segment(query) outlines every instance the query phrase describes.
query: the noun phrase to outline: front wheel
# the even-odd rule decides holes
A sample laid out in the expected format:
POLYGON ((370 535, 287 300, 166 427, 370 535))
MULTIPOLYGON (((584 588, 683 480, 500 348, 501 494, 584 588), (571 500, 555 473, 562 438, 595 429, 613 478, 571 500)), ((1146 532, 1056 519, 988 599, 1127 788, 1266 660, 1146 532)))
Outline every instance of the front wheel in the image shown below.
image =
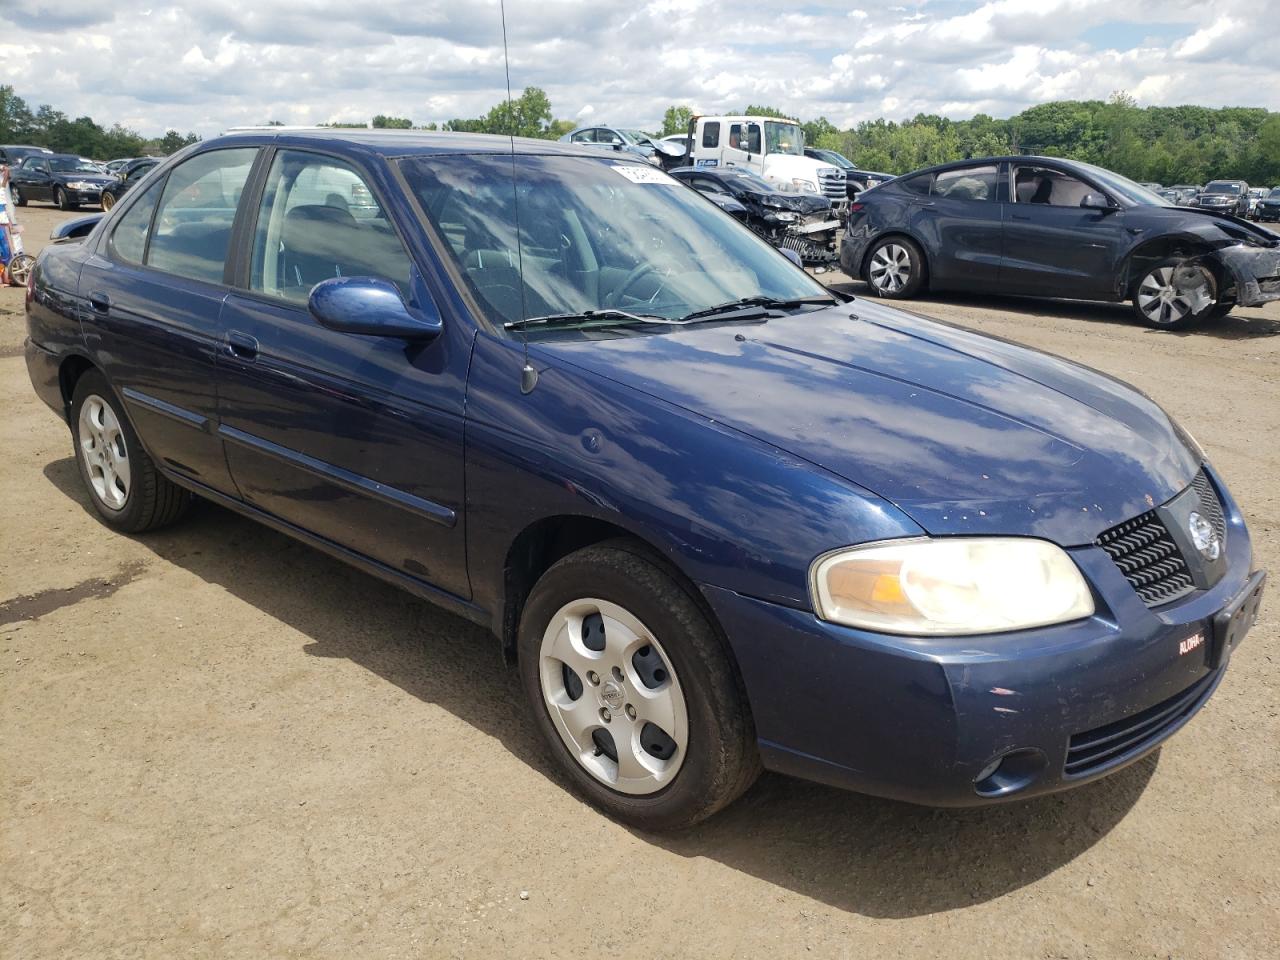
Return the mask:
POLYGON ((1225 316, 1230 311, 1232 303, 1218 301, 1217 279, 1207 268, 1180 257, 1172 257, 1161 261, 1146 269, 1134 286, 1132 293, 1133 308, 1137 317, 1148 326, 1159 329, 1184 329, 1225 316))
POLYGON ((115 200, 114 195, 104 191, 101 196, 101 206, 104 212, 109 211, 114 206, 115 200))
POLYGON ((61 188, 57 188, 55 195, 55 201, 60 210, 67 211, 72 210, 74 205, 71 202, 66 192, 61 188))
POLYGON ((878 295, 895 299, 907 299, 916 295, 924 285, 925 273, 924 257, 919 247, 911 240, 901 237, 893 237, 879 241, 872 249, 868 257, 865 272, 865 280, 878 295))
POLYGON ((190 503, 191 495, 159 473, 124 414, 120 402, 102 374, 95 370, 87 372, 76 382, 71 411, 71 427, 79 471, 95 511, 110 526, 127 533, 141 533, 172 523, 185 513, 190 503))
POLYGON ((20 188, 16 185, 10 184, 10 196, 15 206, 22 207, 27 206, 27 199, 22 193, 20 188))
POLYGON ((521 680, 537 724, 554 757, 576 788, 609 815, 643 829, 671 829, 695 824, 731 803, 753 782, 760 768, 753 727, 740 684, 717 632, 688 589, 632 542, 620 540, 585 548, 558 561, 535 584, 521 617, 518 639, 521 680))

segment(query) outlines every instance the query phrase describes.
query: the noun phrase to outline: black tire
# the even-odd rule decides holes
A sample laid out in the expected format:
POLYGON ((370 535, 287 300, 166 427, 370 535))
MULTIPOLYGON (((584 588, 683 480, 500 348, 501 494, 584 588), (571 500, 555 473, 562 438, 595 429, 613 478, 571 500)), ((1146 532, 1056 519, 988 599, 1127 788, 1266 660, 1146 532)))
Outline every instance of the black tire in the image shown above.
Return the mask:
POLYGON ((1217 301, 1217 278, 1210 272, 1193 264, 1185 256, 1172 256, 1142 268, 1129 291, 1134 315, 1145 325, 1155 329, 1172 330, 1188 329, 1225 316, 1235 304, 1217 301), (1203 271, 1213 301, 1195 313, 1187 308, 1187 299, 1176 295, 1178 291, 1174 285, 1175 271, 1187 267, 1203 271), (1166 303, 1161 303, 1159 298, 1165 288, 1170 288, 1175 296, 1166 303))
POLYGON ((72 210, 74 205, 70 202, 68 195, 60 186, 55 193, 55 201, 60 210, 67 211, 72 210))
POLYGON ((163 476, 143 448, 116 395, 100 372, 92 370, 83 374, 76 383, 71 409, 70 423, 75 457, 81 478, 95 511, 107 525, 126 533, 140 533, 160 528, 176 521, 189 509, 192 499, 189 493, 163 476), (119 425, 130 473, 127 495, 122 506, 115 510, 106 503, 94 488, 87 455, 78 436, 81 413, 86 401, 95 397, 101 399, 110 409, 119 425))
POLYGON ((10 196, 15 206, 24 207, 27 205, 27 200, 16 185, 10 184, 10 196))
POLYGON ((754 729, 741 683, 719 634, 689 588, 668 571, 640 545, 626 540, 615 540, 584 548, 558 561, 535 583, 522 613, 518 632, 518 651, 521 680, 537 726, 554 757, 577 791, 612 817, 636 827, 653 830, 677 829, 699 822, 730 804, 752 784, 761 770, 754 729), (673 780, 649 795, 621 793, 595 778, 575 758, 556 729, 543 696, 539 666, 544 632, 562 606, 587 597, 616 604, 640 618, 663 648, 683 690, 688 722, 688 749, 673 780))
POLYGON ((908 238, 900 236, 890 236, 877 241, 869 251, 864 264, 864 279, 878 296, 894 299, 909 299, 921 292, 927 278, 927 266, 923 253, 917 244, 908 238))

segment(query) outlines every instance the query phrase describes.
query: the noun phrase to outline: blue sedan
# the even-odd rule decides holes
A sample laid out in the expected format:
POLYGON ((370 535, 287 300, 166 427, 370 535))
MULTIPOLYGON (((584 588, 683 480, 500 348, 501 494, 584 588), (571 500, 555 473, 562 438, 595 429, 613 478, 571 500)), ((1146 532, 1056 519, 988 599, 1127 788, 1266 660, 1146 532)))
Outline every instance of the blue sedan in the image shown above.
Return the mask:
POLYGON ((752 232, 651 165, 569 144, 450 134, 291 130, 242 132, 199 144, 168 160, 104 216, 74 226, 88 236, 44 249, 28 283, 26 359, 36 393, 68 424, 80 474, 95 510, 110 528, 137 535, 178 520, 196 496, 241 512, 489 628, 520 673, 531 717, 571 784, 610 815, 649 829, 689 825, 728 805, 766 768, 925 805, 971 805, 1044 794, 1101 778, 1150 752, 1188 721, 1213 693, 1257 611, 1263 586, 1240 510, 1194 440, 1141 392, 1076 364, 826 290, 752 232))

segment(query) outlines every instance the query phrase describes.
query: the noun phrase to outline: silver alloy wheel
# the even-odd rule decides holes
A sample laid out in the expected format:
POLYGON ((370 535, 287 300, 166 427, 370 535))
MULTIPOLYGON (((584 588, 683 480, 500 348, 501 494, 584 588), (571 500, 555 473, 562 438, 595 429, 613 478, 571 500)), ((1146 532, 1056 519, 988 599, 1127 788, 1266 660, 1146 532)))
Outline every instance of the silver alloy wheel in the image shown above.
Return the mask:
POLYGON ((97 394, 90 394, 81 405, 78 426, 80 451, 93 492, 100 502, 110 509, 116 511, 123 509, 128 499, 131 477, 131 470, 124 436, 117 416, 109 404, 97 394))
POLYGON ((565 605, 549 621, 540 647, 539 672, 542 695, 553 724, 573 757, 592 777, 614 790, 635 796, 655 793, 670 783, 682 767, 688 744, 688 719, 684 695, 670 658, 650 631, 632 613, 617 605, 600 599, 584 598, 565 605), (656 749, 650 725, 661 731, 666 749, 656 749), (601 650, 587 646, 588 631, 601 650), (608 756, 610 744, 617 758, 608 756))
POLYGON ((7 267, 11 283, 20 286, 25 286, 30 275, 31 270, 36 260, 28 254, 17 254, 9 263, 7 267))
POLYGON ((115 200, 114 195, 104 192, 100 195, 100 204, 104 212, 109 211, 114 206, 115 200))
POLYGON ((891 293, 899 291, 910 281, 912 273, 912 264, 910 255, 905 247, 894 243, 887 243, 876 250, 871 259, 869 270, 870 283, 880 291, 891 293))
POLYGON ((9 190, 10 194, 10 198, 15 206, 21 206, 21 194, 19 188, 15 185, 11 184, 9 190))
POLYGON ((1136 298, 1139 309, 1153 324, 1166 325, 1176 323, 1193 313, 1200 313, 1213 304, 1213 296, 1208 277, 1201 272, 1202 279, 1200 285, 1189 287, 1185 284, 1175 283, 1176 269, 1172 266, 1164 266, 1153 269, 1144 276, 1139 286, 1136 298))

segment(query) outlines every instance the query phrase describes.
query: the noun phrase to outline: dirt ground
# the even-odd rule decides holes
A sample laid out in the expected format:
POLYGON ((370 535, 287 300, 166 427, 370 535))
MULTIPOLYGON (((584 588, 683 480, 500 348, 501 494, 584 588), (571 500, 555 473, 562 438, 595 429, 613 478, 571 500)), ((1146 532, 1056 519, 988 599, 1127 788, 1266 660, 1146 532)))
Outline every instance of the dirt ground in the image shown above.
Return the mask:
MULTIPOLYGON (((4 288, 0 305, 0 811, 0 954, 6 959, 152 957, 732 957, 1272 958, 1280 956, 1280 691, 1276 670, 1280 599, 1273 595, 1213 701, 1157 755, 1107 780, 1064 795, 999 808, 936 812, 766 775, 734 808, 689 833, 649 836, 612 823, 566 791, 527 720, 516 678, 484 632, 265 528, 208 505, 178 528, 131 540, 94 520, 78 482, 67 431, 32 395, 22 357, 22 291, 4 288)), ((1201 333, 1150 332, 1131 323, 1125 307, 934 295, 913 309, 1082 361, 1138 384, 1185 424, 1206 448, 1251 519, 1258 564, 1280 572, 1280 306, 1241 311, 1201 333)), ((63 213, 31 207, 22 213, 32 248, 63 213)))

